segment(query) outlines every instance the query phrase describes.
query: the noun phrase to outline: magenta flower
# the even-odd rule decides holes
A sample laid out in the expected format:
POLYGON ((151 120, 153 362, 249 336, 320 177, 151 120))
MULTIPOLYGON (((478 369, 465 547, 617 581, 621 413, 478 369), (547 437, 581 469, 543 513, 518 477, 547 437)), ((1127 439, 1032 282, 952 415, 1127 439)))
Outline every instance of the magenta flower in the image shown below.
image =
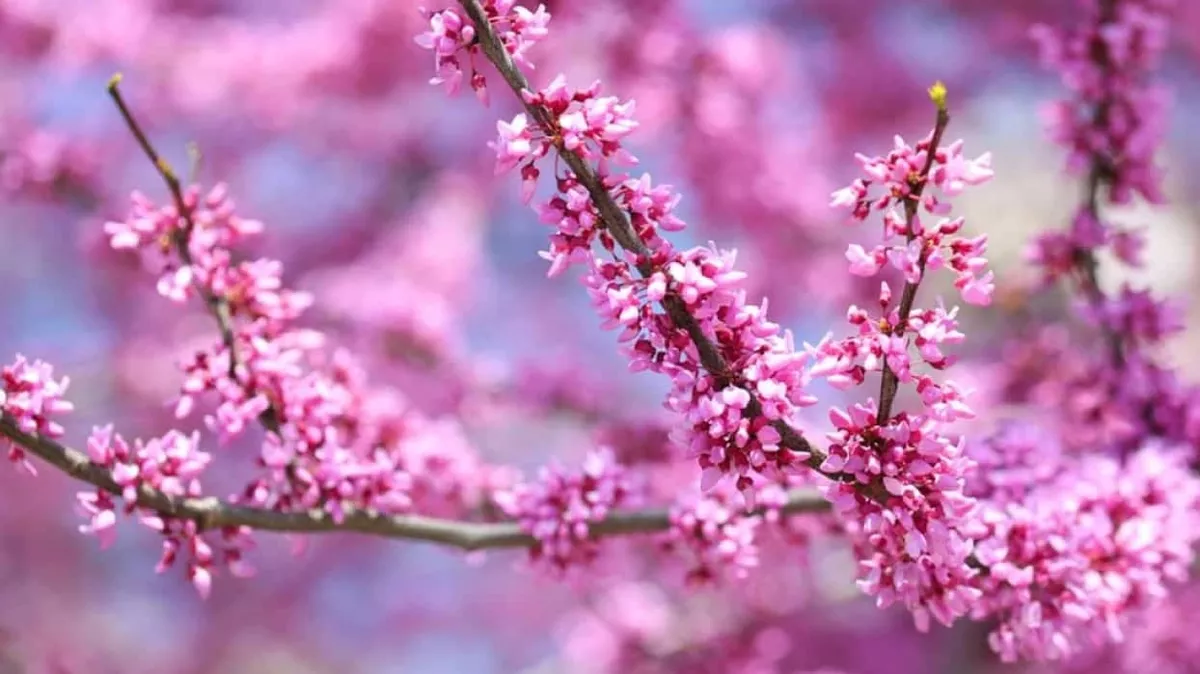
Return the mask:
MULTIPOLYGON (((64 430, 54 417, 73 411, 74 405, 63 398, 70 382, 68 377, 55 378, 51 364, 38 360, 30 361, 18 354, 13 363, 0 368, 0 415, 9 420, 23 432, 53 438, 63 436, 64 430)), ((8 442, 8 459, 31 473, 37 473, 32 464, 27 460, 25 451, 16 443, 8 442)))
POLYGON ((623 467, 616 463, 609 448, 601 448, 588 454, 580 471, 569 472, 555 465, 542 468, 536 482, 522 482, 508 489, 497 491, 493 496, 496 503, 506 514, 520 522, 522 528, 538 541, 530 550, 530 561, 550 574, 559 575, 592 564, 600 552, 597 541, 590 536, 589 524, 603 520, 612 509, 630 503, 633 489, 623 467))

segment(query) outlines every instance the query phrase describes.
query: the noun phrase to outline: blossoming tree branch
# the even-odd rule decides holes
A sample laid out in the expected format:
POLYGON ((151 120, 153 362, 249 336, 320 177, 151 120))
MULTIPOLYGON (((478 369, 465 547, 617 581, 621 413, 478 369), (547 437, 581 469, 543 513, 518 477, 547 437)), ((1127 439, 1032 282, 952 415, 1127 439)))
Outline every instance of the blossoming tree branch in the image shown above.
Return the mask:
MULTIPOLYGON (((668 420, 649 451, 629 428, 597 440, 579 464, 552 461, 531 475, 483 458, 464 439, 470 413, 433 414, 395 394, 351 350, 310 318, 320 299, 291 285, 280 260, 256 256, 268 226, 237 207, 238 183, 199 184, 213 169, 197 164, 186 178, 167 159, 135 102, 139 80, 113 77, 107 91, 130 140, 161 180, 162 200, 134 192, 125 216, 102 225, 106 246, 134 261, 165 306, 202 308, 209 326, 206 341, 180 355, 177 392, 169 401, 178 427, 154 437, 135 437, 118 422, 97 427, 75 448, 65 441, 75 405, 68 399, 70 368, 20 354, 0 371, 0 427, 12 465, 33 477, 49 466, 78 481, 79 530, 108 547, 124 523, 137 523, 162 539, 158 572, 177 568, 203 598, 220 575, 251 577, 258 533, 354 533, 476 550, 521 548, 530 567, 557 582, 577 582, 631 546, 674 561, 650 575, 678 575, 692 588, 742 584, 757 575, 793 572, 762 555, 765 548, 800 549, 828 538, 853 550, 857 588, 882 608, 900 606, 921 632, 970 620, 983 626, 992 655, 1003 661, 1063 661, 1126 641, 1129 630, 1188 587, 1197 535, 1199 397, 1163 357, 1162 343, 1185 326, 1165 301, 1130 283, 1108 293, 1101 282, 1101 264, 1142 265, 1145 233, 1109 221, 1108 207, 1166 201, 1155 152, 1164 135, 1169 96, 1155 80, 1175 4, 1167 0, 1090 0, 1070 24, 1030 26, 1045 64, 1060 74, 1064 95, 1050 110, 1050 138, 1064 149, 1080 202, 1069 222, 1032 240, 1028 259, 1041 276, 1033 294, 1069 293, 1083 326, 1066 338, 1047 332, 1020 338, 1006 398, 974 402, 960 352, 985 335, 961 322, 962 306, 999 313, 1004 280, 988 268, 988 224, 955 214, 955 199, 993 179, 992 155, 955 134, 955 84, 905 93, 923 105, 927 129, 918 140, 877 135, 873 150, 841 161, 858 176, 828 196, 828 222, 849 224, 832 269, 863 291, 841 303, 839 320, 816 344, 802 342, 778 322, 771 302, 806 306, 807 297, 766 298, 735 250, 716 243, 687 247, 684 193, 644 172, 634 147, 641 132, 636 104, 618 86, 531 75, 555 64, 538 52, 554 28, 551 11, 507 0, 459 0, 458 5, 421 13, 415 40, 429 58, 433 83, 452 95, 470 89, 484 106, 512 101, 521 112, 498 120, 491 149, 497 174, 518 174, 519 199, 533 208, 523 225, 548 232, 542 258, 550 285, 572 276, 630 372, 659 381, 668 420), (238 461, 253 474, 232 491, 213 469, 238 461), (1020 424, 989 416, 988 404, 1032 410, 1020 424), (1049 401, 1020 393, 1048 382, 1060 395, 1049 401), (251 459, 227 448, 255 446, 251 459)), ((442 379, 473 386, 433 347, 420 352, 442 379)), ((544 403, 590 419, 588 405, 552 400, 544 403)))

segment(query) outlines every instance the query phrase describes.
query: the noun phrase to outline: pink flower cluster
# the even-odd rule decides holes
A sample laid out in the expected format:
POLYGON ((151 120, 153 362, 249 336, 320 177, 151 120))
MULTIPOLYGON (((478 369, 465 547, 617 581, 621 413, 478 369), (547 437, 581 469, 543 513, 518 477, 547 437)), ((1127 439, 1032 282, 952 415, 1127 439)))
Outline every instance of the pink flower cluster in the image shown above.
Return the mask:
POLYGON ((746 578, 759 564, 759 551, 756 541, 758 530, 763 521, 763 516, 746 514, 736 494, 727 483, 706 493, 689 493, 670 509, 671 528, 661 541, 664 551, 684 554, 690 558, 690 568, 685 577, 687 584, 696 586, 710 584, 727 576, 739 580, 746 578))
POLYGON ((981 595, 972 583, 977 572, 971 565, 972 540, 966 532, 974 516, 975 502, 963 493, 965 476, 971 462, 963 455, 963 441, 942 434, 940 421, 927 415, 900 413, 880 425, 870 402, 866 405, 854 405, 848 413, 835 408, 830 415, 838 430, 830 434, 829 456, 823 468, 843 473, 846 479, 821 486, 849 532, 859 558, 860 574, 859 587, 883 608, 899 601, 911 611, 919 629, 928 629, 932 617, 946 626, 967 613, 981 595), (888 494, 880 503, 864 494, 860 486, 880 481, 888 494))
POLYGON ((1128 204, 1137 196, 1156 204, 1162 202, 1162 175, 1153 158, 1165 132, 1168 93, 1150 80, 1166 47, 1168 29, 1176 3, 1172 0, 1118 0, 1088 3, 1080 22, 1067 30, 1038 25, 1033 32, 1041 47, 1044 63, 1058 71, 1071 96, 1055 104, 1050 113, 1052 139, 1069 149, 1069 168, 1087 170, 1086 193, 1066 232, 1043 235, 1033 245, 1029 257, 1042 267, 1047 283, 1066 277, 1075 279, 1083 317, 1097 327, 1104 344, 1088 359, 1069 353, 1063 364, 1040 374, 1042 391, 1049 385, 1064 390, 1054 401, 1063 410, 1061 433, 1065 443, 1126 453, 1136 450, 1148 437, 1158 437, 1168 444, 1195 443, 1200 437, 1200 390, 1180 382, 1175 372, 1156 361, 1156 352, 1165 339, 1183 329, 1180 310, 1144 291, 1125 285, 1114 295, 1106 295, 1097 284, 1097 253, 1107 246, 1126 266, 1141 266, 1145 240, 1141 231, 1120 229, 1104 219, 1101 206, 1128 204))
MULTIPOLYGON (((13 363, 0 368, 0 418, 13 424, 23 432, 49 438, 61 437, 65 430, 53 417, 70 412, 74 409, 73 404, 63 398, 69 383, 69 377, 54 378, 53 366, 40 360, 30 361, 19 354, 13 363)), ((28 460, 25 451, 17 444, 9 442, 7 455, 9 460, 33 474, 37 471, 28 460)))
POLYGON ((1063 83, 1072 96, 1053 104, 1046 113, 1051 137, 1069 150, 1068 168, 1076 172, 1101 171, 1110 188, 1109 197, 1113 203, 1125 204, 1138 195, 1153 203, 1162 202, 1161 171, 1154 163, 1154 154, 1166 132, 1166 109, 1171 99, 1167 90, 1150 82, 1148 76, 1157 68, 1168 43, 1168 30, 1176 0, 1084 0, 1079 21, 1067 29, 1036 25, 1031 32, 1040 47, 1043 64, 1059 72, 1063 83))
POLYGON ((918 199, 922 208, 930 214, 944 215, 950 212, 950 206, 924 187, 931 184, 948 197, 961 193, 966 187, 983 184, 993 177, 990 152, 971 161, 962 155, 963 141, 957 141, 946 147, 931 148, 934 139, 932 135, 911 147, 899 136, 895 137, 893 151, 883 157, 856 156, 867 178, 857 179, 849 186, 834 193, 832 206, 850 208, 855 220, 864 221, 873 209, 883 211, 884 240, 869 251, 859 244, 851 244, 846 253, 852 274, 866 277, 875 276, 886 263, 902 272, 907 283, 918 284, 926 272, 948 267, 956 274, 955 284, 966 302, 978 305, 989 305, 994 288, 992 271, 980 276, 986 267, 986 235, 968 239, 958 236, 964 224, 964 218, 941 219, 931 227, 922 221, 915 207, 918 199), (872 183, 879 183, 881 194, 873 199, 868 195, 872 183))
POLYGON ((1097 307, 1087 307, 1084 312, 1091 322, 1108 333, 1120 335, 1128 347, 1135 348, 1139 346, 1153 347, 1184 330, 1183 308, 1170 302, 1155 299, 1148 290, 1135 290, 1126 283, 1109 302, 1097 307))
POLYGON ((271 430, 264 443, 259 463, 270 475, 247 487, 247 497, 256 504, 283 509, 322 507, 339 517, 344 505, 374 508, 382 512, 406 512, 412 505, 413 478, 406 466, 403 446, 413 422, 402 400, 392 397, 375 404, 370 398, 387 394, 368 391, 364 373, 345 352, 338 352, 327 363, 319 350, 325 339, 320 333, 296 327, 295 322, 312 301, 309 295, 283 287, 280 262, 263 259, 234 263, 233 245, 262 229, 261 223, 239 218, 222 185, 201 199, 196 188, 185 193, 186 213, 182 218, 174 206, 156 207, 138 195, 128 220, 107 225, 114 248, 136 248, 164 267, 158 286, 161 295, 180 302, 197 293, 215 310, 224 335, 209 348, 195 353, 184 362, 185 380, 176 410, 180 418, 189 414, 199 394, 216 394, 220 404, 205 422, 227 440, 260 421, 271 430))
POLYGON ((87 443, 87 455, 94 463, 109 470, 122 491, 119 498, 125 503, 118 506, 118 497, 102 489, 80 492, 77 496, 81 511, 89 518, 89 523, 80 527, 81 532, 96 535, 103 546, 110 545, 115 535, 116 512, 119 507, 127 514, 138 513, 140 522, 164 536, 162 557, 156 571, 160 573, 172 567, 182 552, 186 556, 185 573, 201 596, 207 597, 211 589, 213 565, 219 561, 236 576, 247 577, 254 571, 243 559, 245 550, 252 546, 249 529, 245 527, 224 527, 219 532, 220 559, 201 526, 194 521, 162 517, 152 510, 136 507, 140 488, 149 487, 171 497, 181 498, 202 496, 201 477, 211 460, 211 455, 199 450, 199 433, 187 435, 174 431, 146 442, 139 441, 132 447, 108 426, 94 429, 87 443))
MULTIPOLYGON (((449 9, 429 13, 422 9, 429 22, 429 29, 415 38, 417 44, 434 52, 436 76, 430 82, 434 84, 445 84, 451 96, 460 90, 464 76, 462 54, 466 55, 471 71, 470 84, 482 101, 487 104, 486 78, 476 68, 475 59, 478 55, 477 38, 473 24, 457 10, 449 9)), ((533 11, 517 4, 516 0, 485 0, 481 4, 488 19, 493 25, 509 56, 516 62, 533 67, 524 57, 527 50, 546 35, 550 14, 542 4, 533 11)))
MULTIPOLYGON (((537 211, 555 230, 547 253, 552 277, 575 263, 586 267, 585 283, 604 328, 616 329, 633 369, 665 373, 673 383, 666 405, 687 421, 672 437, 699 462, 706 496, 673 510, 669 544, 693 549, 701 559, 699 577, 753 565, 755 517, 736 516, 727 500, 728 476, 751 504, 756 492, 794 479, 798 463, 809 462, 831 481, 820 485, 841 518, 860 557, 861 587, 882 605, 901 602, 913 613, 919 628, 964 616, 1001 618, 990 644, 1003 657, 1058 658, 1080 647, 1100 629, 1116 637, 1125 611, 1151 604, 1188 563, 1196 524, 1186 515, 1195 502, 1195 483, 1177 454, 1143 443, 1125 462, 1106 456, 1053 453, 1046 466, 1037 465, 1031 437, 1014 435, 983 444, 978 466, 949 425, 975 417, 961 386, 931 376, 955 363, 944 349, 964 340, 954 307, 916 308, 918 288, 928 272, 946 269, 965 302, 987 306, 994 290, 994 275, 986 269, 986 236, 964 237, 962 218, 950 218, 945 199, 992 178, 989 155, 966 159, 961 141, 939 146, 947 120, 941 85, 929 91, 940 111, 931 135, 911 147, 899 137, 889 155, 858 158, 866 177, 833 194, 833 205, 848 208, 857 221, 881 210, 884 240, 871 248, 852 244, 845 254, 853 274, 869 278, 893 267, 905 282, 897 297, 888 281, 881 282, 877 311, 851 306, 847 318, 857 334, 796 351, 788 334, 766 319, 764 306, 748 304, 734 255, 707 247, 678 252, 660 234, 684 227, 673 211, 680 197, 668 188, 612 171, 636 162, 622 144, 634 129, 633 104, 599 96, 599 85, 572 91, 560 77, 540 91, 519 91, 529 113, 498 125, 497 170, 521 170, 527 200, 540 176, 534 163, 555 151, 570 167, 556 170, 557 194, 537 211), (864 384, 873 371, 881 374, 879 395, 829 414, 834 426, 827 455, 781 446, 798 409, 816 401, 803 390, 813 376, 844 389, 864 384), (919 410, 895 411, 901 385, 912 387, 919 410), (613 223, 613 210, 624 213, 637 240, 613 223), (1064 528, 1079 520, 1087 526, 1068 533, 1064 528), (595 161, 582 176, 581 162, 595 161)), ((1140 341, 1156 341, 1176 327, 1176 320, 1137 292, 1125 292, 1121 307, 1098 308, 1095 320, 1140 341)), ((1135 257, 1138 241, 1125 235, 1113 238, 1125 256, 1135 257)))
POLYGON ((580 471, 572 472, 553 464, 542 468, 536 481, 519 483, 509 488, 496 491, 492 498, 504 513, 518 521, 523 529, 538 541, 530 550, 530 562, 552 574, 560 576, 572 570, 590 565, 599 554, 599 544, 590 534, 590 525, 603 520, 614 507, 629 505, 635 501, 637 495, 624 467, 618 464, 609 448, 601 448, 588 453, 580 471))
POLYGON ((1124 460, 1093 454, 1065 458, 1061 475, 1017 499, 984 501, 974 519, 975 557, 987 570, 976 579, 983 598, 972 607, 972 617, 1000 619, 988 638, 991 646, 1005 662, 1023 658, 1056 660, 1109 641, 1122 641, 1126 626, 1137 619, 1138 611, 1153 606, 1167 595, 1166 583, 1186 581, 1200 531, 1200 520, 1194 515, 1200 496, 1200 480, 1189 471, 1187 452, 1151 443, 1124 460))
POLYGON ((588 186, 568 169, 555 179, 559 193, 538 208, 542 221, 554 227, 549 250, 541 255, 551 261, 549 275, 557 275, 574 263, 588 267, 584 281, 605 329, 621 329, 619 338, 634 370, 649 370, 669 376, 673 384, 666 405, 686 418, 687 427, 675 437, 699 463, 704 473, 703 486, 711 489, 723 476, 735 477, 738 488, 752 501, 755 474, 773 478, 792 470, 808 456, 782 447, 776 423, 792 418, 797 409, 816 402, 805 390, 804 356, 794 348, 791 335, 766 318, 766 304, 750 305, 740 284, 746 275, 735 268, 736 253, 701 247, 677 252, 659 231, 679 231, 685 224, 672 212, 680 199, 668 186, 655 186, 647 174, 637 178, 608 171, 613 166, 637 163, 621 143, 635 127, 632 103, 599 96, 598 84, 584 90, 569 90, 561 76, 540 91, 521 93, 527 105, 541 111, 547 122, 532 124, 525 114, 498 124, 497 170, 520 168, 528 198, 540 173, 533 164, 553 147, 584 160, 599 159, 602 188, 626 215, 645 249, 618 254, 615 234, 604 229, 601 213, 588 186), (687 331, 654 306, 669 297, 682 303, 724 359, 727 371, 713 374, 702 365, 699 350, 687 331), (596 244, 613 254, 610 260, 597 255, 596 244))
MULTIPOLYGON (((263 229, 260 222, 240 218, 222 185, 202 197, 197 187, 184 192, 182 213, 175 205, 159 207, 137 194, 129 218, 107 225, 113 248, 137 250, 159 275, 158 293, 178 303, 199 295, 216 320, 221 334, 208 348, 193 353, 183 362, 184 382, 175 410, 180 418, 188 416, 201 396, 214 395, 218 406, 204 421, 225 442, 243 434, 250 426, 261 425, 268 431, 256 461, 263 474, 249 482, 238 501, 286 512, 321 508, 340 520, 348 507, 385 513, 456 513, 479 500, 488 473, 453 421, 424 419, 394 392, 369 388, 364 370, 345 352, 323 353, 324 335, 295 325, 311 301, 310 296, 284 287, 280 262, 264 259, 235 262, 234 245, 263 229)), ((169 539, 193 524, 166 521, 162 528, 169 539)))
POLYGON ((1069 151, 1068 167, 1074 172, 1087 171, 1087 193, 1067 231, 1042 235, 1031 248, 1029 258, 1042 267, 1047 283, 1074 272, 1088 306, 1087 316, 1101 327, 1120 350, 1112 355, 1118 360, 1133 356, 1130 342, 1143 337, 1128 331, 1135 326, 1120 324, 1117 317, 1135 312, 1148 321, 1165 323, 1154 335, 1170 330, 1175 321, 1168 310, 1159 306, 1144 293, 1124 289, 1120 297, 1106 298, 1097 285, 1095 254, 1109 245, 1119 260, 1130 266, 1140 266, 1144 239, 1141 231, 1121 230, 1106 222, 1099 210, 1102 204, 1128 205, 1136 196, 1156 205, 1163 202, 1161 169, 1155 164, 1155 152, 1165 135, 1169 97, 1165 89, 1152 83, 1149 78, 1166 47, 1170 15, 1176 3, 1172 0, 1087 0, 1082 21, 1068 29, 1056 29, 1040 24, 1031 31, 1040 46, 1044 64, 1058 72, 1071 97, 1054 103, 1048 114, 1051 137, 1069 151))
POLYGON ((1137 449, 1146 438, 1158 438, 1169 444, 1196 447, 1200 441, 1200 393, 1195 385, 1182 381, 1174 370, 1132 352, 1120 369, 1114 367, 1105 349, 1083 350, 1064 326, 1049 326, 1008 345, 1004 357, 1003 403, 1027 405, 1044 410, 1047 416, 1047 429, 1054 437, 1041 439, 1041 445, 1060 445, 1068 452, 1129 452, 1137 449))
MULTIPOLYGON (((644 312, 640 320, 627 323, 621 340, 634 339, 634 329, 640 333, 631 350, 633 369, 649 369, 669 375, 673 383, 665 406, 685 418, 687 424, 674 434, 675 441, 700 463, 702 490, 714 487, 724 476, 736 476, 736 486, 752 506, 756 487, 782 481, 810 456, 805 452, 783 447, 779 424, 792 421, 800 408, 815 404, 816 398, 804 390, 810 380, 804 355, 796 350, 791 333, 766 318, 767 304, 751 305, 738 285, 744 274, 734 269, 735 252, 696 248, 675 255, 675 259, 649 277, 648 299, 652 301, 668 288, 680 298, 720 351, 732 376, 698 367, 697 348, 668 315, 644 312), (754 474, 767 478, 755 481, 754 474)), ((611 299, 620 291, 620 277, 615 277, 600 286, 594 273, 587 278, 594 301, 601 290, 611 299)), ((611 263, 597 262, 599 269, 610 268, 611 263)))
POLYGON ((1141 232, 1114 229, 1102 222, 1089 203, 1076 211, 1067 232, 1050 232, 1039 235, 1026 252, 1027 259, 1041 269, 1044 284, 1050 284, 1071 276, 1076 271, 1081 255, 1108 245, 1117 259, 1129 266, 1141 266, 1145 240, 1141 232))
POLYGON ((312 303, 311 295, 282 288, 282 266, 276 261, 263 259, 233 263, 233 246, 263 230, 263 223, 239 217, 224 185, 218 185, 203 197, 195 187, 183 193, 183 214, 173 205, 159 207, 143 195, 134 193, 132 209, 124 221, 107 223, 105 229, 113 249, 139 251, 147 265, 159 274, 157 293, 174 302, 183 303, 198 296, 212 307, 223 301, 229 314, 218 319, 242 328, 234 333, 232 325, 220 327, 224 333, 211 348, 197 353, 183 365, 186 376, 175 411, 182 418, 191 413, 197 395, 206 391, 219 391, 223 403, 207 421, 225 437, 235 436, 269 410, 285 382, 299 374, 305 352, 322 344, 320 334, 288 328, 312 303))
POLYGON ((865 220, 874 209, 883 211, 884 241, 869 252, 855 243, 846 251, 852 274, 875 275, 888 263, 902 273, 906 283, 898 302, 886 280, 880 285, 879 315, 851 306, 847 318, 858 334, 839 340, 828 336, 812 349, 812 375, 822 377, 840 389, 864 384, 870 372, 882 372, 880 399, 829 412, 835 429, 821 470, 840 479, 820 486, 844 520, 860 556, 861 588, 884 606, 900 601, 912 611, 919 627, 926 630, 931 617, 947 625, 966 613, 981 594, 972 585, 971 538, 963 532, 971 520, 975 502, 963 493, 965 476, 972 464, 964 455, 963 439, 947 434, 943 426, 974 415, 962 390, 951 381, 939 382, 916 368, 918 364, 942 371, 954 363, 941 349, 965 339, 958 329, 957 310, 913 308, 918 287, 927 272, 945 267, 956 275, 955 285, 969 303, 989 304, 993 287, 991 271, 981 276, 985 267, 986 236, 962 239, 963 218, 942 218, 932 225, 922 222, 921 211, 944 216, 950 209, 929 187, 949 197, 991 178, 989 153, 971 161, 962 157, 962 141, 944 148, 934 147, 944 124, 939 117, 939 127, 914 147, 897 137, 894 150, 885 157, 857 157, 868 177, 834 193, 832 206, 849 208, 855 220, 865 220), (900 384, 914 387, 922 412, 891 412, 900 384), (875 499, 862 487, 881 485, 885 497, 875 499), (883 194, 873 198, 868 190, 878 182, 883 194))

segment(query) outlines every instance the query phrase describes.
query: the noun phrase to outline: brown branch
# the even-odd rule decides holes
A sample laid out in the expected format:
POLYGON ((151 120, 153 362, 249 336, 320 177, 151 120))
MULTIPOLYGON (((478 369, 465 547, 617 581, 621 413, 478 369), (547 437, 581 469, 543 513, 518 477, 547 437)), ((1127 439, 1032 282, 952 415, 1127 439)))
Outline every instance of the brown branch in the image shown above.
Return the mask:
MULTIPOLYGON (((620 207, 605 187, 593 168, 575 153, 564 149, 559 141, 554 141, 558 155, 568 166, 588 192, 600 215, 604 227, 624 249, 636 254, 641 260, 636 267, 643 277, 649 277, 654 271, 648 260, 651 252, 636 232, 620 207)), ((544 108, 524 101, 520 93, 533 90, 528 81, 513 61, 497 36, 478 0, 457 0, 474 23, 479 46, 523 104, 526 111, 543 129, 554 129, 555 122, 544 108)), ((659 302, 674 325, 686 332, 697 349, 703 367, 715 377, 727 377, 729 370, 725 360, 679 297, 669 294, 659 302)), ((808 454, 805 464, 815 471, 833 479, 839 479, 838 475, 828 476, 820 470, 827 456, 825 452, 812 444, 784 420, 776 420, 771 424, 781 436, 781 445, 789 450, 808 454)), ((863 494, 881 503, 889 497, 881 485, 873 483, 859 487, 863 494)), ((746 413, 758 417, 762 411, 761 403, 751 390, 746 413)))
MULTIPOLYGON (((263 531, 305 533, 352 532, 397 539, 430 542, 468 550, 531 547, 537 540, 513 522, 479 523, 411 515, 387 515, 349 507, 340 523, 325 511, 282 512, 233 504, 214 498, 176 498, 144 485, 137 489, 137 506, 152 510, 164 516, 195 521, 207 529, 244 526, 263 531)), ((109 470, 93 462, 83 453, 54 441, 22 431, 10 418, 0 418, 0 434, 73 478, 118 496, 123 492, 109 470)), ((671 527, 667 509, 658 508, 614 513, 588 527, 593 538, 661 532, 671 527)), ((830 504, 813 490, 798 490, 791 493, 781 511, 786 514, 829 512, 830 504)))
MULTIPOLYGON (((1114 159, 1101 151, 1092 154, 1091 165, 1086 182, 1083 209, 1092 220, 1099 224, 1101 219, 1100 202, 1102 188, 1112 182, 1114 171, 1114 159)), ((1100 318, 1100 312, 1107 298, 1099 284, 1099 263, 1094 249, 1086 247, 1075 248, 1072 258, 1080 276, 1078 280, 1081 292, 1100 318)), ((1100 330, 1109 352, 1112 365, 1118 370, 1123 370, 1125 365, 1127 345, 1121 335, 1101 323, 1100 330)), ((1096 37, 1091 47, 1089 57, 1105 75, 1111 75, 1116 68, 1109 56, 1103 41, 1096 37)), ((1111 95, 1098 101, 1092 112, 1091 124, 1098 128, 1107 124, 1113 102, 1111 95)), ((1105 0, 1099 3, 1100 14, 1097 21, 1100 25, 1116 21, 1115 3, 1110 0, 1105 0)))
MULTIPOLYGON (((191 234, 195 226, 192 210, 186 203, 181 182, 168 162, 156 151, 145 132, 120 93, 119 85, 123 77, 118 73, 109 80, 107 90, 119 111, 125 123, 143 152, 151 162, 167 187, 179 218, 183 220, 184 226, 173 228, 171 232, 172 243, 183 264, 190 266, 194 265, 189 245, 191 234)), ((230 356, 229 375, 231 379, 238 380, 236 373, 238 362, 236 338, 231 307, 227 298, 212 292, 197 279, 193 277, 193 287, 204 302, 217 324, 221 339, 230 356)), ((278 418, 273 406, 260 415, 259 420, 269 431, 280 434, 280 427, 278 418)), ((189 148, 194 172, 198 170, 199 149, 189 148)))
MULTIPOLYGON (((920 173, 909 181, 911 190, 904 203, 907 242, 911 242, 915 238, 914 225, 917 218, 921 198, 928 182, 928 176, 935 162, 935 154, 950 120, 945 101, 944 88, 940 89, 940 98, 935 96, 937 114, 926 161, 920 173)), ((899 381, 897 376, 887 363, 885 359, 882 371, 879 402, 876 423, 882 426, 887 424, 891 417, 892 407, 898 391, 899 381)), ((919 255, 918 266, 922 278, 915 282, 906 282, 902 294, 898 310, 898 319, 894 331, 901 336, 906 329, 920 283, 923 278, 929 253, 923 248, 919 255)), ((939 82, 935 89, 941 87, 939 82)))

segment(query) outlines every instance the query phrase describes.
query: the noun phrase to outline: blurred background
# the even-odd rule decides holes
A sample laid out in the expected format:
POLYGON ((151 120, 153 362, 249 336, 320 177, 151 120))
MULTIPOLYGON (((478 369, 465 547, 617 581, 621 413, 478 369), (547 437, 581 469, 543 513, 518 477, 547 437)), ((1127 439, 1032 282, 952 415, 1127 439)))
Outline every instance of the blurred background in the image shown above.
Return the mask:
MULTIPOLYGON (((626 371, 611 334, 602 332, 573 273, 547 281, 541 251, 549 229, 519 200, 516 176, 493 176, 494 121, 516 115, 514 99, 493 76, 490 107, 430 85, 434 58, 412 42, 425 25, 417 6, 439 9, 438 0, 0 0, 0 354, 45 358, 72 381, 67 439, 78 445, 94 424, 113 423, 129 437, 151 437, 177 425, 169 403, 179 388, 178 360, 216 333, 199 305, 184 310, 157 297, 152 275, 106 247, 103 222, 124 219, 133 189, 162 202, 167 192, 124 128, 103 87, 115 71, 124 73, 123 91, 160 149, 181 173, 190 166, 201 184, 227 183, 241 213, 268 226, 250 253, 284 260, 286 281, 318 298, 306 321, 362 360, 375 384, 392 388, 431 418, 454 418, 468 444, 486 460, 530 471, 552 456, 573 464, 606 433, 663 443, 662 380, 626 371)), ((833 540, 765 552, 762 570, 740 585, 690 593, 645 545, 581 583, 557 583, 523 569, 519 551, 472 556, 417 543, 322 535, 297 554, 294 539, 261 535, 254 580, 218 579, 212 598, 202 603, 177 571, 155 575, 160 540, 130 523, 106 552, 77 531, 76 484, 49 468, 36 477, 0 469, 0 672, 240 673, 793 672, 827 666, 859 674, 1033 671, 993 665, 975 626, 917 634, 904 611, 878 611, 854 589, 852 557, 833 540)), ((858 175, 854 153, 883 154, 896 134, 917 141, 934 121, 925 89, 938 78, 950 87, 951 139, 964 138, 969 157, 990 150, 997 178, 954 203, 973 231, 989 234, 1000 302, 967 314, 969 362, 959 375, 989 400, 989 373, 1020 324, 1067 314, 1066 298, 1030 291, 1038 279, 1021 254, 1038 231, 1063 228, 1082 193, 1082 179, 1063 174, 1065 155, 1043 134, 1040 109, 1065 93, 1055 73, 1041 69, 1027 29, 1037 21, 1066 26, 1081 15, 1076 3, 1055 0, 744 0, 549 0, 551 36, 531 52, 542 85, 560 72, 580 88, 600 78, 607 93, 636 100, 640 129, 631 140, 645 170, 685 195, 679 210, 691 227, 674 240, 737 247, 755 296, 768 296, 774 317, 809 342, 841 327, 846 305, 871 291, 847 276, 842 251, 857 232, 828 207, 830 193, 858 175)), ((1148 265, 1135 279, 1180 299, 1190 325, 1200 319, 1195 265, 1200 227, 1200 4, 1181 1, 1173 41, 1159 77, 1176 97, 1162 161, 1169 204, 1109 211, 1115 221, 1149 228, 1148 265)), ((214 450, 234 489, 255 455, 253 439, 214 450)), ((1166 356, 1190 375, 1200 368, 1191 331, 1166 356)), ((1126 280, 1107 265, 1106 286, 1126 280)))

